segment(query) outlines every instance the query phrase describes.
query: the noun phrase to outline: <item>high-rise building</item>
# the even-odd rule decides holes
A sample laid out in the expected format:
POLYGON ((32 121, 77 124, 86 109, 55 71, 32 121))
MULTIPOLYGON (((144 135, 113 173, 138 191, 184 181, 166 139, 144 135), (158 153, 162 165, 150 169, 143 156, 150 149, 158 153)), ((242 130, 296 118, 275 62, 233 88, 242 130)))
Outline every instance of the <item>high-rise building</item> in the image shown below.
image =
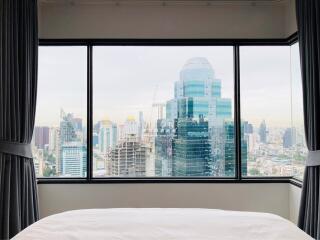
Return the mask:
MULTIPOLYGON (((159 175, 163 170, 163 165, 160 161, 169 161, 167 154, 170 150, 170 145, 167 150, 159 144, 172 138, 172 175, 196 175, 200 176, 211 175, 216 175, 220 176, 225 173, 225 166, 230 163, 229 155, 235 163, 234 153, 229 153, 231 150, 231 143, 224 139, 229 136, 223 131, 228 131, 228 128, 224 125, 225 121, 232 119, 232 108, 231 99, 223 98, 221 92, 222 85, 221 81, 215 77, 214 71, 210 64, 206 58, 192 58, 186 62, 180 74, 180 80, 175 82, 174 91, 174 99, 167 101, 166 106, 166 122, 157 127, 156 148, 156 171, 159 175), (192 154, 193 151, 197 153, 197 145, 203 152, 196 154, 192 154), (186 163, 190 169, 190 173, 186 170, 186 163), (168 130, 168 125, 174 130, 168 130), (184 158, 186 162, 182 162, 184 158)), ((234 150, 234 140, 232 143, 234 150)))
POLYGON ((117 136, 118 134, 117 129, 117 125, 106 119, 106 120, 101 121, 99 133, 99 148, 100 152, 105 154, 109 151, 114 147, 116 146, 117 142, 117 136))
POLYGON ((52 152, 56 151, 58 147, 59 141, 59 128, 55 127, 51 127, 49 130, 49 151, 52 152))
POLYGON ((63 174, 63 171, 69 167, 63 165, 67 162, 69 161, 64 161, 63 156, 63 147, 67 144, 71 142, 73 143, 76 142, 80 142, 81 144, 81 140, 77 134, 74 123, 73 118, 74 120, 73 115, 69 113, 67 114, 62 110, 61 109, 60 120, 60 130, 59 143, 58 148, 59 146, 59 152, 57 160, 57 173, 59 174, 63 174))
POLYGON ((48 146, 49 142, 49 127, 40 127, 36 126, 34 132, 34 142, 35 146, 39 149, 44 149, 47 144, 48 146))
POLYGON ((110 173, 114 176, 137 177, 141 177, 146 176, 146 162, 149 153, 149 149, 141 143, 138 140, 136 135, 132 134, 133 135, 127 135, 127 137, 123 140, 114 148, 110 151, 109 156, 109 163, 110 173))
POLYGON ((167 125, 167 121, 163 119, 159 120, 161 119, 157 120, 157 135, 155 138, 155 175, 158 176, 172 176, 172 143, 174 135, 173 130, 173 128, 167 125))
POLYGON ((94 147, 98 147, 99 145, 99 135, 95 132, 93 132, 92 141, 93 148, 94 147))
POLYGON ((80 118, 73 118, 73 120, 75 131, 82 131, 82 119, 80 118))
POLYGON ((267 143, 267 133, 268 133, 266 124, 265 120, 263 120, 260 125, 259 131, 260 141, 262 143, 267 143))
POLYGON ((62 113, 60 123, 60 139, 61 143, 69 142, 73 142, 77 140, 77 136, 75 128, 73 121, 73 115, 69 113, 67 114, 62 113))
POLYGON ((124 125, 123 134, 124 136, 122 137, 126 138, 131 135, 136 135, 137 137, 138 133, 138 124, 133 116, 129 116, 125 122, 124 125))
MULTIPOLYGON (((235 135, 234 122, 232 121, 226 121, 224 124, 225 133, 224 142, 225 140, 224 147, 225 145, 224 151, 225 161, 224 168, 225 176, 230 177, 234 177, 235 175, 235 164, 236 160, 235 149, 235 135)), ((247 158, 248 152, 247 141, 244 137, 244 126, 242 123, 241 128, 241 159, 242 175, 245 176, 247 175, 247 158)))
POLYGON ((87 150, 86 152, 86 147, 79 142, 67 142, 61 147, 62 157, 62 172, 63 176, 84 177, 86 176, 86 156, 87 150))
POLYGON ((139 113, 138 131, 138 140, 141 142, 143 138, 144 124, 143 112, 141 110, 139 113))
POLYGON ((200 117, 199 121, 188 118, 178 118, 175 122, 175 135, 173 140, 172 149, 172 163, 173 161, 172 170, 172 176, 206 176, 211 175, 211 151, 208 128, 208 122, 201 117, 200 117))
MULTIPOLYGON (((179 101, 171 101, 171 104, 177 104, 176 108, 172 105, 170 109, 179 111, 178 106, 183 108, 182 100, 187 105, 185 109, 187 110, 186 114, 190 117, 195 118, 199 118, 200 115, 204 117, 209 123, 209 128, 219 125, 222 126, 223 120, 232 116, 231 111, 231 99, 223 98, 221 96, 221 86, 222 88, 221 80, 216 78, 213 68, 206 58, 193 58, 187 61, 180 73, 180 80, 175 83, 175 98, 179 101)), ((175 114, 169 112, 169 115, 175 117, 175 114)), ((184 116, 176 116, 180 118, 184 116)))
POLYGON ((244 133, 247 134, 252 134, 253 132, 253 125, 248 122, 249 121, 244 121, 243 124, 244 127, 243 128, 244 133))
POLYGON ((296 143, 296 129, 294 128, 287 128, 284 133, 283 136, 283 147, 285 148, 289 148, 295 145, 296 143))

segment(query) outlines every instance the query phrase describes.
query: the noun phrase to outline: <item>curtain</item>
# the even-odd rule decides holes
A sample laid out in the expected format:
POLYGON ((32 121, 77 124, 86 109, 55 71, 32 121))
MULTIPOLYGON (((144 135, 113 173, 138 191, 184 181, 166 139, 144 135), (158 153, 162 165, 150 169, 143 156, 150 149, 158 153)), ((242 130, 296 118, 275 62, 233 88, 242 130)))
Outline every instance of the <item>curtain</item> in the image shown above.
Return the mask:
POLYGON ((37 84, 37 69, 38 47, 37 24, 37 4, 36 0, 0 0, 0 239, 8 239, 12 237, 24 228, 38 220, 38 204, 37 189, 35 173, 30 145, 33 132, 35 116, 37 84))
POLYGON ((304 114, 305 131, 307 147, 309 151, 307 160, 302 189, 302 193, 299 213, 298 226, 307 233, 316 239, 320 239, 320 212, 319 203, 320 191, 320 68, 320 0, 296 0, 296 7, 299 43, 300 49, 300 56, 302 79, 304 114))

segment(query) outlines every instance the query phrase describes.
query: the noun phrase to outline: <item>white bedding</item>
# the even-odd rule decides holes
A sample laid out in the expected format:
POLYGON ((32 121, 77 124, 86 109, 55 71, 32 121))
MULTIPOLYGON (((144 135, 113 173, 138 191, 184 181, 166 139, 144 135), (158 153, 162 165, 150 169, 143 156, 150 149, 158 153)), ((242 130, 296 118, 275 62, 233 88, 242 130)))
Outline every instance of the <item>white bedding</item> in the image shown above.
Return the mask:
POLYGON ((312 239, 298 228, 292 223, 278 216, 272 214, 262 213, 228 211, 209 209, 137 209, 123 208, 121 209, 94 209, 70 211, 50 216, 43 219, 35 223, 24 230, 13 238, 15 240, 72 240, 78 239, 89 240, 105 239, 112 240, 152 240, 156 239, 167 240, 186 240, 190 239, 197 240, 262 240, 303 240, 312 239))

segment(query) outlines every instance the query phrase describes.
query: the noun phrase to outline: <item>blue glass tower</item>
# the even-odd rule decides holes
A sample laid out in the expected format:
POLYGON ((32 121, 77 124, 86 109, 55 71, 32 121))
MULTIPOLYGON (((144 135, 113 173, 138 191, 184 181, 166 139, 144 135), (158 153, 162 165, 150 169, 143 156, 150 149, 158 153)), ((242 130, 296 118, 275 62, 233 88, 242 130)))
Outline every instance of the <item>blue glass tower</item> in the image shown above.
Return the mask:
POLYGON ((162 160, 172 163, 167 172, 171 171, 173 176, 221 176, 234 174, 235 153, 234 152, 234 129, 232 119, 232 110, 231 99, 226 98, 222 98, 221 91, 222 85, 220 80, 216 78, 214 71, 207 59, 198 57, 188 60, 181 71, 179 81, 175 82, 174 89, 174 98, 166 102, 166 118, 158 128, 158 133, 156 139, 156 172, 160 177, 163 170, 162 160), (164 142, 160 143, 160 139, 165 140, 167 145, 172 146, 170 151, 164 149, 164 142), (168 152, 172 152, 170 156, 164 154, 168 152), (172 128, 172 132, 164 129, 172 128), (157 149, 157 140, 159 148, 157 149))

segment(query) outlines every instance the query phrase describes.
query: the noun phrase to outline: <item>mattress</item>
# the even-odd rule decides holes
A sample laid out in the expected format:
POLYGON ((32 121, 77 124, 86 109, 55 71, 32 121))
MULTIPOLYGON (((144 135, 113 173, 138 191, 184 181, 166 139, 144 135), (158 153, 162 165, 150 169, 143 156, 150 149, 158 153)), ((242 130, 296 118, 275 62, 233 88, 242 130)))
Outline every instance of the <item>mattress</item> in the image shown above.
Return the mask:
POLYGON ((213 240, 215 239, 222 240, 303 240, 312 239, 292 223, 278 216, 272 214, 264 213, 229 211, 210 209, 167 209, 141 208, 137 209, 127 208, 119 209, 93 209, 69 211, 44 218, 25 229, 13 238, 15 240, 71 240, 80 239, 86 240, 109 239, 116 240, 151 240, 155 239, 172 240, 213 240))

